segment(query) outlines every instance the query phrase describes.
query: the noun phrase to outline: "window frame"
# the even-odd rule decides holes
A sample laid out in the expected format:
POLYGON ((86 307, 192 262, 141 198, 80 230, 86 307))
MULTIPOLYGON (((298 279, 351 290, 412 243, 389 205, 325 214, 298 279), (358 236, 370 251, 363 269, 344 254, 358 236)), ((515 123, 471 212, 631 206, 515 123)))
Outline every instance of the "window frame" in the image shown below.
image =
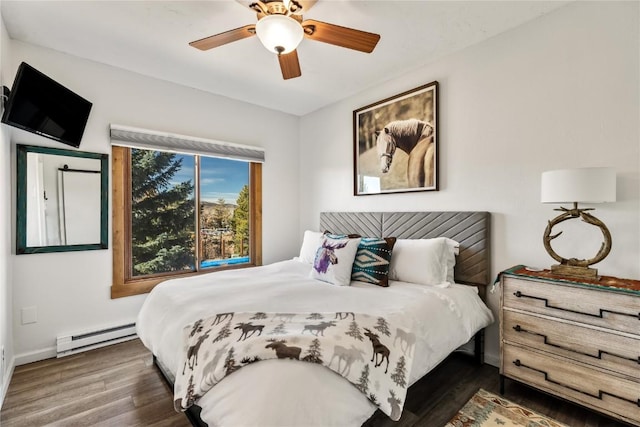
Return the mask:
MULTIPOLYGON (((131 232, 131 148, 113 145, 112 150, 112 228, 113 274, 111 292, 111 299, 148 293, 159 283, 172 278, 186 277, 218 271, 253 267, 262 265, 262 164, 257 162, 249 162, 250 230, 249 234, 250 248, 250 262, 246 264, 229 265, 201 270, 192 271, 170 272, 137 278, 132 278, 131 232)), ((199 227, 199 213, 196 204, 196 222, 193 227, 199 227)))

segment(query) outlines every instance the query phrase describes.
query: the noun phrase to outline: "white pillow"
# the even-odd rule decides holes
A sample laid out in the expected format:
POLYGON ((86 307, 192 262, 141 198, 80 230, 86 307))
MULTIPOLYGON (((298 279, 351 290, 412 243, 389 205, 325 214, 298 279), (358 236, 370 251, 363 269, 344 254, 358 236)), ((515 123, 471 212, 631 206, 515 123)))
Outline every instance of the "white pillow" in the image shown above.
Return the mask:
POLYGON ((449 251, 445 252, 445 255, 447 267, 447 283, 451 284, 455 283, 454 274, 454 269, 456 262, 456 256, 459 255, 459 243, 456 241, 448 238, 444 238, 449 248, 449 251))
POLYGON ((454 241, 443 237, 429 239, 398 239, 394 247, 390 265, 389 279, 419 284, 446 286, 454 282, 453 273, 458 244, 454 241))
POLYGON ((300 250, 299 261, 309 264, 313 264, 317 251, 320 246, 323 233, 307 230, 304 233, 303 242, 300 250))
POLYGON ((321 239, 321 243, 317 250, 312 269, 309 277, 341 286, 349 286, 351 278, 352 267, 361 238, 350 238, 343 236, 338 236, 324 235, 321 239))

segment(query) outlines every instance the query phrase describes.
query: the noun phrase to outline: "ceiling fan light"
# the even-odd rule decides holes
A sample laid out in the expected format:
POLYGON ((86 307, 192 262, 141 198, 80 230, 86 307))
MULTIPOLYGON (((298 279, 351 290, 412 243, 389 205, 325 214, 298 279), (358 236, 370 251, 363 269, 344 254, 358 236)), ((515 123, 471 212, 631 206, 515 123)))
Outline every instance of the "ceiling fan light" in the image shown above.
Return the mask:
POLYGON ((299 44, 302 40, 304 33, 303 29, 299 22, 292 18, 285 15, 268 15, 259 20, 256 25, 256 34, 264 46, 270 51, 280 54, 286 54, 291 52, 296 49, 299 44))

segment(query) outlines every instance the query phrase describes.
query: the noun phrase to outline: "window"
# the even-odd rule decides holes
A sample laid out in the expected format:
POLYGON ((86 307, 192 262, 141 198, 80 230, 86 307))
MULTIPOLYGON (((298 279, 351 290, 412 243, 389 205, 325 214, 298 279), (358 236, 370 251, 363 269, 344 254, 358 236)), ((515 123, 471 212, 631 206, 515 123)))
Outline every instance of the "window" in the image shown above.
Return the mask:
POLYGON ((148 292, 158 283, 169 278, 223 269, 261 265, 261 163, 149 149, 113 146, 113 275, 112 298, 148 292))

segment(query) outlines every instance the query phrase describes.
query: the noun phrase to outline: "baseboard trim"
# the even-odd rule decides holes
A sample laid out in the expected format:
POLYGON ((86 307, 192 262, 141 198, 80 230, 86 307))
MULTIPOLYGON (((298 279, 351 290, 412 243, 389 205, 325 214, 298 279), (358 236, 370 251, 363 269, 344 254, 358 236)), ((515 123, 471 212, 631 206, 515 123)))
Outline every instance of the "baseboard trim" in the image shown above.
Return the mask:
POLYGON ((20 354, 15 356, 15 366, 18 366, 39 361, 52 358, 55 358, 57 354, 56 347, 48 347, 43 349, 42 349, 20 354))
POLYGON ((0 408, 2 408, 5 396, 7 395, 9 385, 15 368, 15 357, 12 357, 8 368, 3 379, 3 386, 0 392, 0 408))

